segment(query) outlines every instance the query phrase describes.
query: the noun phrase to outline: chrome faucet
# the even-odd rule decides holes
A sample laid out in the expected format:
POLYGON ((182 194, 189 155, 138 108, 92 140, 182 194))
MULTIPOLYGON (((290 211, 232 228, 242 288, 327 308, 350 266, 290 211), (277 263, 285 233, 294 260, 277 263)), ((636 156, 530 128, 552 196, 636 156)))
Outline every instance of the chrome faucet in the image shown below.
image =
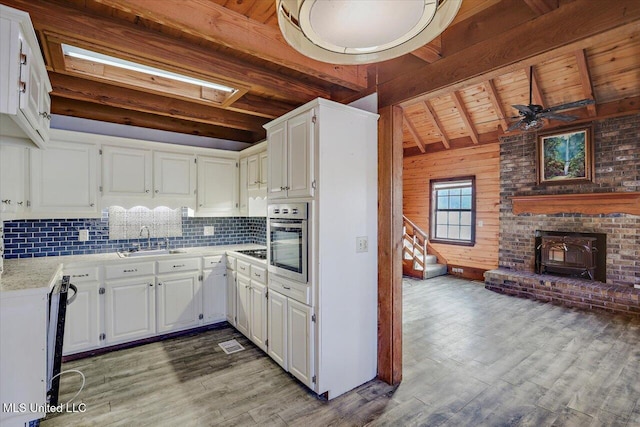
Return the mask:
POLYGON ((139 237, 142 237, 143 231, 146 230, 147 234, 147 248, 149 249, 151 248, 150 237, 150 230, 147 225, 143 225, 140 230, 139 237))

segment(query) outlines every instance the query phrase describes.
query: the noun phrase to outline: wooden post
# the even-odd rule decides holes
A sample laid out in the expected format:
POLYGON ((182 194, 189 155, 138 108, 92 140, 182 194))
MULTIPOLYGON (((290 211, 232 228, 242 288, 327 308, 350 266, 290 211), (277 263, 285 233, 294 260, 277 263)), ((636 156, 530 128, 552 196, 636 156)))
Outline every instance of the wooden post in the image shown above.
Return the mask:
POLYGON ((402 229, 403 225, 402 212, 402 175, 403 161, 402 128, 403 113, 401 107, 390 106, 379 109, 378 176, 379 195, 378 210, 378 359, 378 377, 389 384, 398 385, 402 379, 402 229))

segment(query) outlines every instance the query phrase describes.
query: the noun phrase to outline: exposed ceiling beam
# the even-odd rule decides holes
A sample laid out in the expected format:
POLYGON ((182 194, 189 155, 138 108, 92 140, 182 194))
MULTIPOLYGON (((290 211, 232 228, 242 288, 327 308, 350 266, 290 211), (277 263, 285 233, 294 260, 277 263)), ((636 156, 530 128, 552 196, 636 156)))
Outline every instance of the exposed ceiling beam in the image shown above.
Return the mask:
POLYGON ((489 79, 484 85, 491 103, 492 103, 501 125, 503 131, 506 131, 508 128, 508 124, 506 120, 506 114, 504 110, 500 99, 493 79, 489 79))
POLYGON ((258 133, 205 124, 136 111, 122 109, 109 106, 52 96, 51 113, 121 124, 182 133, 200 136, 252 143, 257 142, 265 138, 266 133, 258 133))
POLYGON ((441 136, 441 141, 445 149, 450 149, 450 144, 449 139, 444 131, 444 127, 440 121, 436 113, 432 107, 426 99, 422 103, 425 113, 428 118, 441 136))
POLYGON ((531 67, 524 70, 527 77, 527 80, 531 85, 531 89, 532 101, 533 103, 538 105, 545 106, 545 100, 539 84, 539 80, 537 77, 535 66, 531 66, 531 67), (529 80, 531 79, 530 83, 529 80))
MULTIPOLYGON (((576 52, 576 58, 578 71, 580 76, 581 84, 585 98, 595 100, 594 92, 585 50, 581 49, 576 52)), ((596 103, 586 106, 590 116, 595 117, 597 112, 596 109, 596 103)))
POLYGON ((277 28, 255 21, 211 1, 193 0, 186 2, 182 0, 94 0, 110 7, 132 13, 140 17, 156 21, 168 26, 245 53, 324 80, 359 91, 367 88, 366 68, 362 66, 347 66, 325 63, 308 58, 289 46, 277 28))
POLYGON ((268 119, 243 114, 219 108, 195 104, 191 102, 141 91, 120 87, 110 84, 91 81, 82 78, 51 72, 49 74, 53 89, 52 95, 62 98, 72 99, 164 116, 213 125, 258 132, 262 132, 262 125, 266 123, 268 119))
POLYGON ((532 10, 538 15, 542 15, 551 12, 559 7, 559 0, 524 0, 527 5, 532 10))
POLYGON ((439 96, 449 91, 476 84, 509 72, 589 46, 637 33, 640 19, 640 3, 636 0, 618 0, 614 2, 605 2, 585 0, 574 0, 551 12, 502 33, 490 39, 477 43, 472 47, 445 56, 440 60, 407 74, 403 74, 379 85, 379 107, 410 102, 415 102, 425 97, 439 96), (571 27, 567 28, 566 22, 571 22, 571 27))
POLYGON ((86 48, 148 65, 205 79, 209 76, 250 86, 252 90, 277 99, 287 99, 302 103, 318 97, 331 98, 328 90, 287 77, 281 73, 273 72, 204 48, 126 23, 87 14, 74 9, 47 2, 32 2, 24 0, 2 0, 13 7, 28 11, 36 29, 60 40, 86 48))
MULTIPOLYGON (((456 149, 474 147, 485 144, 498 143, 501 133, 497 131, 492 131, 492 132, 481 134, 479 136, 479 144, 474 143, 470 137, 455 138, 450 140, 451 150, 456 149)), ((423 154, 428 154, 447 150, 438 144, 427 144, 425 148, 425 153, 421 153, 417 148, 413 147, 404 149, 403 152, 404 157, 408 157, 423 154)))
POLYGON ((242 113, 273 119, 281 116, 291 111, 299 106, 272 99, 268 99, 248 93, 236 101, 227 108, 227 110, 236 111, 242 113))
POLYGON ((404 114, 403 115, 403 121, 412 136, 413 139, 416 145, 423 154, 425 151, 425 145, 422 139, 408 117, 404 114))
POLYGON ((425 45, 411 52, 411 54, 415 56, 428 63, 432 63, 438 60, 442 57, 441 40, 441 36, 438 36, 437 38, 425 45))
POLYGON ((469 135, 474 144, 479 144, 479 138, 476 130, 471 120, 468 112, 459 92, 455 90, 451 95, 459 114, 465 125, 469 133, 469 135))

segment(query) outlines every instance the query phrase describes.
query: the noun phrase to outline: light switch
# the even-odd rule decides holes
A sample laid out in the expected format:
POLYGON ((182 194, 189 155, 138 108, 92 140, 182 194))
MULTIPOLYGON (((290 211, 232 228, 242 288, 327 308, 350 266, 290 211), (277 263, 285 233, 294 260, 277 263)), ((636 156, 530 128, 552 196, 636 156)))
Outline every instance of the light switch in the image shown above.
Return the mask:
POLYGON ((214 226, 204 226, 204 236, 213 236, 214 234, 214 226))
POLYGON ((368 237, 366 236, 359 236, 361 237, 356 237, 356 251, 357 253, 368 252, 368 237))

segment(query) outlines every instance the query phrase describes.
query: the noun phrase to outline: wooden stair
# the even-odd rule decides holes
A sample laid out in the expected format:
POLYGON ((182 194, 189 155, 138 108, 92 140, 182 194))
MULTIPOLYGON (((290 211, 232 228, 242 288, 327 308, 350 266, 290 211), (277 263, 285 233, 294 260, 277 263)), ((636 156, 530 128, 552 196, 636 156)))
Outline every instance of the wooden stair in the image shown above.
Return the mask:
POLYGON ((403 275, 423 279, 427 279, 447 274, 447 265, 438 263, 437 256, 428 254, 427 250, 428 246, 428 235, 407 218, 403 214, 403 275))

